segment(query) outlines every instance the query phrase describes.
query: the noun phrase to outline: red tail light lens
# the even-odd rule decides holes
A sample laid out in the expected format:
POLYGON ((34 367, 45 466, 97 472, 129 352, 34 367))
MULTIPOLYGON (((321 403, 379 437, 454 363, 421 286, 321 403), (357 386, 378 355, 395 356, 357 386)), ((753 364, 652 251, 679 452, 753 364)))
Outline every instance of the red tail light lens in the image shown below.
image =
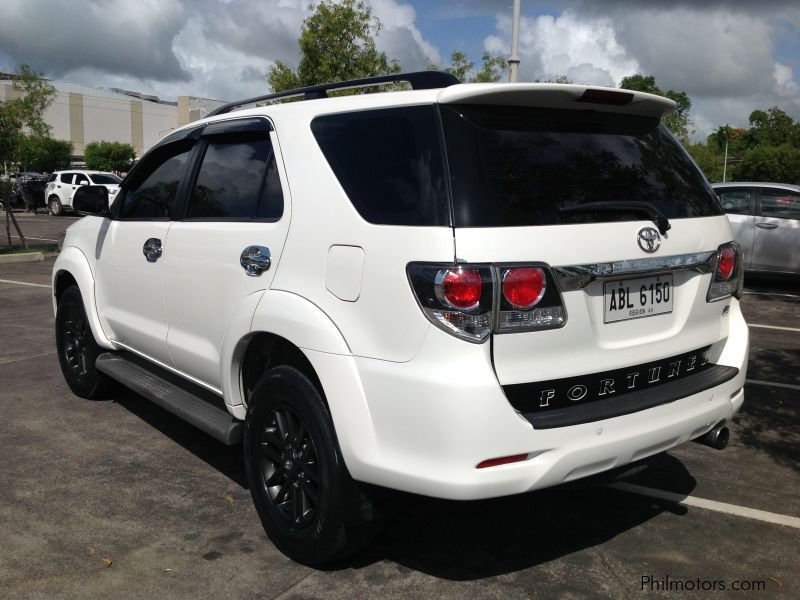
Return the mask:
POLYGON ((470 310, 479 306, 482 289, 481 275, 478 269, 448 269, 440 271, 436 279, 436 293, 447 305, 460 310, 470 310))
POLYGON ((544 295, 546 282, 545 274, 540 267, 520 267, 518 268, 509 268, 503 276, 502 289, 504 297, 515 309, 529 309, 538 303, 544 295))
POLYGON ((718 272, 721 279, 726 281, 730 279, 734 271, 735 265, 735 253, 732 247, 728 246, 724 246, 720 251, 718 265, 718 272))

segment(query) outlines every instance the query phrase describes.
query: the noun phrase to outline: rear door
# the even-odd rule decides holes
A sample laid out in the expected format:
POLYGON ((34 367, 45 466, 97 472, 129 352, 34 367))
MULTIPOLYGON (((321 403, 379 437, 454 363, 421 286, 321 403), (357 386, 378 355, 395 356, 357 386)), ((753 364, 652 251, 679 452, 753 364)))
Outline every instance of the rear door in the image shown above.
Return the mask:
POLYGON ((768 271, 794 273, 800 272, 800 192, 782 188, 760 187, 760 193, 758 213, 755 219, 754 249, 752 265, 754 269, 768 271))
POLYGON ((177 369, 215 388, 221 388, 221 369, 220 358, 224 335, 231 316, 250 295, 260 293, 269 287, 278 265, 288 229, 290 213, 288 194, 284 196, 279 169, 281 162, 276 138, 269 122, 263 118, 240 118, 210 124, 204 129, 198 152, 199 164, 192 177, 186 204, 181 211, 181 219, 173 224, 169 234, 169 253, 164 263, 164 304, 169 331, 167 338, 169 351, 177 369))
POLYGON ((725 211, 729 219, 734 237, 741 245, 744 255, 744 261, 745 269, 750 269, 753 255, 754 243, 756 193, 758 188, 752 187, 724 187, 716 190, 725 211))
POLYGON ((467 263, 492 263, 501 267, 536 263, 551 267, 542 313, 515 311, 501 294, 501 323, 507 313, 508 330, 494 334, 492 347, 497 375, 503 385, 607 371, 681 355, 720 340, 722 308, 705 301, 711 275, 703 273, 720 244, 732 240, 730 226, 716 196, 676 140, 654 118, 578 110, 543 109, 517 106, 442 105, 441 112, 453 196, 456 256, 467 263), (539 320, 546 325, 539 331, 524 324, 539 320), (668 218, 670 229, 659 226, 660 215, 668 218), (553 312, 562 296, 562 313, 553 312))

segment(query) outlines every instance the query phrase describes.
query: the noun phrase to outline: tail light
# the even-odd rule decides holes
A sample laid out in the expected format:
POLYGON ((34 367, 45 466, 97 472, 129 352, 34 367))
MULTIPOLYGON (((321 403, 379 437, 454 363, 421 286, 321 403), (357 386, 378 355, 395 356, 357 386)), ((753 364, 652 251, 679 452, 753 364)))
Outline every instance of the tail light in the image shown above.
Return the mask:
POLYGON ((712 302, 732 297, 741 298, 743 289, 743 258, 740 246, 735 241, 719 246, 715 262, 714 270, 707 296, 707 301, 712 302))
POLYGON ((561 295, 546 265, 511 265, 505 266, 489 265, 410 263, 407 268, 408 276, 417 300, 427 318, 440 328, 457 337, 477 343, 485 341, 492 332, 501 333, 547 329, 564 326, 566 316, 561 295))

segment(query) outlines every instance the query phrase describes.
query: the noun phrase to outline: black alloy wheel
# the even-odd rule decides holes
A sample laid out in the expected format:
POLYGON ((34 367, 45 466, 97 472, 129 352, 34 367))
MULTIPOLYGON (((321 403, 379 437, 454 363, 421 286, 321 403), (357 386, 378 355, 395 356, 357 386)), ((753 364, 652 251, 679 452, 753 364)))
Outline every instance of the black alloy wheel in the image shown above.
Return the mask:
POLYGON ((352 554, 369 542, 379 530, 380 523, 362 487, 351 478, 342 458, 329 410, 319 391, 306 374, 291 366, 282 365, 266 370, 249 397, 243 444, 245 467, 252 498, 266 533, 279 550, 294 560, 312 566, 329 564, 352 554))
POLYGON ((83 304, 82 297, 77 286, 71 286, 63 292, 59 300, 56 316, 56 344, 60 366, 65 379, 73 393, 84 398, 101 398, 106 396, 113 390, 114 382, 95 368, 96 358, 102 351, 94 339, 83 304))
POLYGON ((272 410, 259 434, 260 464, 260 483, 280 515, 286 520, 287 525, 298 529, 306 527, 313 522, 320 496, 320 482, 316 447, 299 415, 287 404, 279 403, 272 410))

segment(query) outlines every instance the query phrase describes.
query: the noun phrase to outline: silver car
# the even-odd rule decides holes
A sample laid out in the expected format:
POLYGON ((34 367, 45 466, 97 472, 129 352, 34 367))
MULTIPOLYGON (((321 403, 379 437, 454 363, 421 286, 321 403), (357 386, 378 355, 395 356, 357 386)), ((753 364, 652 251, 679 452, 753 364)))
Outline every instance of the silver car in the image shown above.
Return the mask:
POLYGON ((800 186, 788 184, 757 182, 712 183, 729 218, 735 238, 744 249, 745 269, 751 271, 800 274, 800 186))

